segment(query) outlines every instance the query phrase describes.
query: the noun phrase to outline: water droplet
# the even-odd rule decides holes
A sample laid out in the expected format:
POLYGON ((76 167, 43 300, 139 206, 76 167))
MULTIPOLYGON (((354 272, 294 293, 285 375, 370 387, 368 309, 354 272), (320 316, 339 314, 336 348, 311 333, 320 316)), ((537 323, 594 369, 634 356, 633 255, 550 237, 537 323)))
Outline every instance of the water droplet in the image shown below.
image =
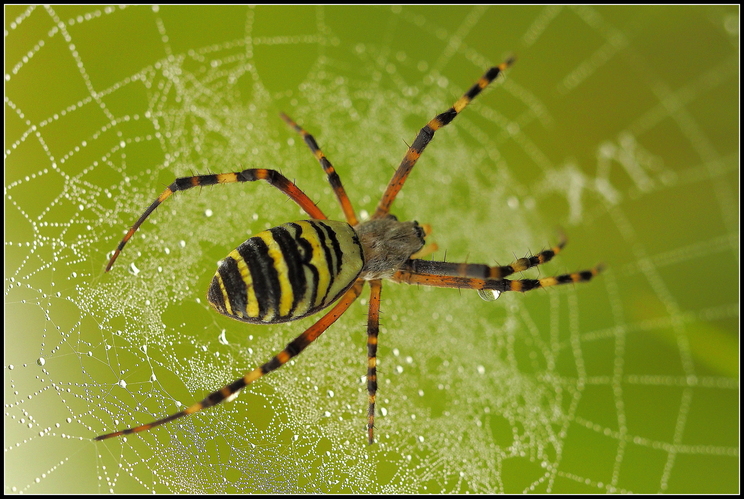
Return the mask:
POLYGON ((46 360, 42 357, 41 357, 37 359, 37 365, 42 366, 44 366, 46 362, 46 360))
POLYGON ((497 290, 487 290, 483 289, 483 290, 480 289, 476 291, 482 299, 486 301, 495 301, 501 296, 501 291, 497 290))
POLYGON ((134 263, 130 263, 129 268, 129 270, 132 274, 136 276, 137 275, 140 273, 140 269, 137 268, 134 263))

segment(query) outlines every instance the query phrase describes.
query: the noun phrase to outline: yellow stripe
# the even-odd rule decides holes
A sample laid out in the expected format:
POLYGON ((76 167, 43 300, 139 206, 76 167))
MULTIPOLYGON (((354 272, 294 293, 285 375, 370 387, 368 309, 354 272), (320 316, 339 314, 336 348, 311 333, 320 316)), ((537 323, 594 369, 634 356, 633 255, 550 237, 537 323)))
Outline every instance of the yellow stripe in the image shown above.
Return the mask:
POLYGON ((549 277, 547 278, 539 279, 538 281, 542 287, 545 287, 557 285, 558 283, 557 279, 554 277, 549 277))
POLYGON ((223 174, 218 174, 217 177, 217 182, 220 183, 232 183, 237 182, 237 175, 234 173, 225 173, 223 174))
POLYGON ((512 264, 512 268, 517 272, 527 270, 529 267, 529 260, 526 258, 521 258, 517 260, 512 264))
POLYGON ((235 315, 231 307, 231 303, 230 302, 228 293, 226 289, 222 278, 219 272, 216 272, 215 276, 217 279, 221 292, 222 292, 223 300, 225 304, 225 309, 229 315, 235 315))
MULTIPOLYGON (((160 203, 161 203, 171 195, 173 194, 173 191, 169 188, 168 188, 159 196, 158 201, 160 203)), ((131 229, 130 232, 132 232, 131 229)))
MULTIPOLYGON (((296 222, 303 227, 303 235, 310 244, 312 248, 312 257, 309 263, 317 269, 318 275, 316 301, 311 306, 321 306, 323 297, 327 294, 331 283, 331 276, 329 268, 330 264, 326 259, 325 251, 320 242, 318 233, 313 226, 305 221, 296 222)), ((308 278, 308 285, 312 286, 313 281, 310 275, 308 278)))
POLYGON ((453 107, 458 114, 470 103, 471 99, 470 99, 466 96, 462 96, 454 105, 453 107))
POLYGON ((265 231, 255 235, 264 241, 268 248, 268 253, 274 263, 274 268, 277 272, 280 286, 279 311, 279 316, 287 316, 291 309, 294 298, 292 287, 288 277, 289 270, 284 256, 278 244, 275 240, 270 232, 265 231))
POLYGON ((233 258, 236 262, 240 275, 246 286, 246 290, 247 294, 246 299, 247 305, 246 316, 255 318, 259 316, 259 309, 249 268, 244 260, 236 249, 230 252, 229 256, 233 258))
POLYGON ((442 122, 437 118, 436 117, 430 121, 427 125, 434 131, 435 131, 444 126, 442 122))
POLYGON ((262 376, 262 372, 260 368, 257 368, 252 371, 246 374, 243 378, 243 379, 246 384, 250 384, 258 379, 262 376))
POLYGON ((185 415, 189 415, 200 411, 204 408, 204 405, 200 402, 195 404, 194 404, 183 411, 185 415))
MULTIPOLYGON (((305 276, 306 284, 304 291, 300 296, 294 297, 298 300, 292 315, 296 317, 305 315, 315 304, 310 303, 310 297, 315 286, 315 282, 310 270, 303 265, 301 269, 305 276)), ((290 234, 293 240, 296 241, 298 230, 294 225, 296 224, 302 226, 303 236, 304 238, 307 234, 307 228, 306 224, 299 222, 295 222, 295 224, 286 224, 282 225, 290 234)))

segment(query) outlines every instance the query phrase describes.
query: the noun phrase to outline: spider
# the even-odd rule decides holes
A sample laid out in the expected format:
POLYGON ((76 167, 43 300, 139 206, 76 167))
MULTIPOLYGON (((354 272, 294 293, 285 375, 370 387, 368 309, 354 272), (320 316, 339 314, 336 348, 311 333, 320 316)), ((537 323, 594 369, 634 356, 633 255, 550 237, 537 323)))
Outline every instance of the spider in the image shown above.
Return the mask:
POLYGON ((329 220, 308 196, 279 172, 271 169, 253 168, 231 173, 199 175, 176 179, 144 212, 123 238, 109 260, 106 271, 110 270, 125 245, 150 214, 173 193, 199 186, 264 180, 284 193, 303 209, 311 219, 287 223, 259 233, 238 246, 221 262, 208 290, 208 300, 216 311, 237 320, 257 324, 273 324, 296 320, 316 313, 334 304, 332 309, 267 362, 180 412, 144 425, 98 436, 95 441, 144 431, 213 406, 231 397, 248 385, 280 367, 299 354, 341 316, 359 296, 366 281, 371 287, 367 327, 367 382, 368 398, 367 433, 369 445, 374 442, 374 425, 377 384, 376 361, 382 280, 419 285, 477 290, 484 299, 495 299, 500 292, 515 291, 524 292, 543 287, 588 281, 601 272, 601 266, 575 273, 537 279, 510 280, 505 277, 550 261, 566 245, 564 238, 555 246, 536 255, 518 259, 509 265, 501 266, 420 260, 433 251, 433 245, 424 247, 428 229, 414 221, 400 221, 390 213, 390 208, 423 151, 438 130, 448 124, 484 89, 515 60, 511 58, 491 68, 450 108, 430 121, 420 130, 388 185, 371 219, 360 223, 337 173, 312 136, 283 112, 280 117, 302 137, 322 167, 345 215, 346 222, 329 220))

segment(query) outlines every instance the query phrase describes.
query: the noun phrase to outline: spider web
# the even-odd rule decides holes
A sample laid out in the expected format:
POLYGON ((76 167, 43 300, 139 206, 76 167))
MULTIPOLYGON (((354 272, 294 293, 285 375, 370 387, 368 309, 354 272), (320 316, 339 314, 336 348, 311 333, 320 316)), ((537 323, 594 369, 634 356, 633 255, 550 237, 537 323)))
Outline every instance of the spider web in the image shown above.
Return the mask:
POLYGON ((14 7, 6 7, 5 156, 5 492, 62 492, 737 492, 738 488, 738 181, 738 8, 384 7, 14 7), (280 193, 265 185, 220 186, 176 195, 159 208, 129 243, 111 273, 103 274, 105 262, 129 225, 175 176, 263 167, 280 169, 335 219, 342 215, 320 169, 303 144, 277 117, 284 110, 313 133, 338 170, 358 212, 371 211, 417 129, 447 107, 489 67, 514 51, 517 64, 435 138, 393 207, 396 216, 431 224, 443 259, 501 264, 554 243, 560 225, 570 238, 559 258, 524 277, 577 271, 604 260, 609 270, 594 282, 481 301, 474 292, 385 285, 380 340, 377 445, 366 446, 365 306, 363 298, 302 355, 227 403, 137 436, 102 442, 92 437, 169 415, 262 363, 318 318, 262 328, 233 322, 211 311, 203 298, 217 261, 253 233, 304 216, 280 193))

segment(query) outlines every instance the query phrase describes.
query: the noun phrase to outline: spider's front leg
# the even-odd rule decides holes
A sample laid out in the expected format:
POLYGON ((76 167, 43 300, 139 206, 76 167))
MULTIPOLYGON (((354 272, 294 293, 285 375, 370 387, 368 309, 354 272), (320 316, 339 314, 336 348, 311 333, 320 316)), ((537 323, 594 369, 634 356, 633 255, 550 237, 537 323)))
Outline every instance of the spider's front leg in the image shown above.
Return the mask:
POLYGON ((142 224, 156 208, 176 192, 190 189, 199 186, 248 182, 263 180, 280 190, 292 200, 314 219, 328 219, 325 215, 303 191, 279 172, 271 169, 247 169, 239 172, 200 175, 178 178, 151 204, 129 230, 119 244, 110 259, 105 269, 106 273, 111 269, 115 261, 126 244, 142 224))
MULTIPOLYGON (((516 280, 483 278, 443 275, 437 272, 431 273, 408 270, 400 270, 391 277, 392 281, 409 284, 416 284, 434 287, 456 288, 463 289, 474 289, 480 291, 494 291, 499 293, 510 291, 524 292, 536 289, 564 284, 584 282, 589 281, 604 269, 604 265, 600 264, 591 269, 568 274, 537 279, 524 279, 516 280)), ((437 269, 435 264, 449 264, 445 262, 436 262, 426 261, 426 264, 434 264, 431 268, 437 269)))

